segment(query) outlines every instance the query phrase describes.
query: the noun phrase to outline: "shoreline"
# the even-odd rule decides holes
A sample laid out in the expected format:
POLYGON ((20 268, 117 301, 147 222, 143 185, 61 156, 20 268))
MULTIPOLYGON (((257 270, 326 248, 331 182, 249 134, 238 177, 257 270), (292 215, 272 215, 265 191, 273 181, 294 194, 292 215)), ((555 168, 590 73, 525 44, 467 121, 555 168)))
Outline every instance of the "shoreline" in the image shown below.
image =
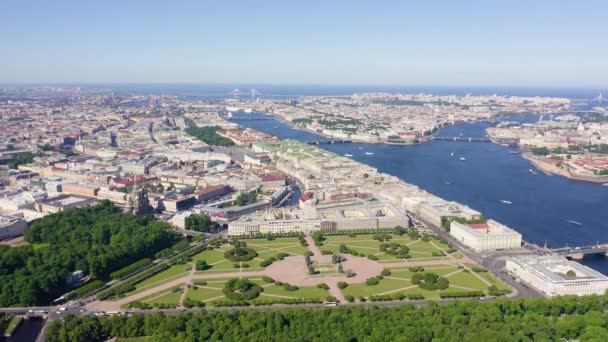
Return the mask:
POLYGON ((521 154, 523 158, 529 161, 537 168, 546 174, 551 175, 556 175, 568 178, 574 180, 583 181, 600 184, 608 182, 608 177, 602 177, 594 178, 594 176, 590 176, 588 177, 575 175, 571 173, 568 166, 565 166, 565 170, 556 166, 549 162, 540 159, 536 157, 530 152, 526 152, 521 154))

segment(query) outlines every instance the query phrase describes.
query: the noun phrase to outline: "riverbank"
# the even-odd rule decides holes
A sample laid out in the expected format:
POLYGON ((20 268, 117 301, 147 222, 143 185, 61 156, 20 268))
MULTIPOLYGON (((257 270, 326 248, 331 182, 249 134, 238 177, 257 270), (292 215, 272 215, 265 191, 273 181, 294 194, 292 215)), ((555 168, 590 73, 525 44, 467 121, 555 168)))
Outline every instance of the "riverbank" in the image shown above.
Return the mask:
MULTIPOLYGON (((320 136, 328 139, 329 140, 348 140, 351 142, 355 143, 395 145, 410 146, 417 145, 433 141, 437 135, 436 131, 431 135, 424 135, 408 141, 403 140, 403 142, 384 139, 378 136, 374 140, 356 138, 351 135, 347 137, 341 137, 330 135, 325 132, 312 129, 305 126, 303 127, 290 121, 290 120, 281 114, 259 111, 255 112, 265 115, 271 116, 278 121, 287 125, 294 129, 299 130, 320 136)), ((437 130, 456 125, 460 123, 453 123, 449 124, 446 124, 437 128, 437 130)), ((481 120, 478 122, 485 122, 488 120, 481 120)), ((471 124, 476 122, 467 122, 471 124)))
POLYGON ((587 176, 579 175, 575 174, 570 171, 569 166, 562 163, 558 160, 550 159, 549 157, 541 156, 536 156, 529 152, 522 153, 522 157, 528 160, 536 167, 543 172, 549 175, 557 175, 565 177, 570 179, 590 182, 597 183, 603 183, 608 182, 608 177, 598 176, 587 176))

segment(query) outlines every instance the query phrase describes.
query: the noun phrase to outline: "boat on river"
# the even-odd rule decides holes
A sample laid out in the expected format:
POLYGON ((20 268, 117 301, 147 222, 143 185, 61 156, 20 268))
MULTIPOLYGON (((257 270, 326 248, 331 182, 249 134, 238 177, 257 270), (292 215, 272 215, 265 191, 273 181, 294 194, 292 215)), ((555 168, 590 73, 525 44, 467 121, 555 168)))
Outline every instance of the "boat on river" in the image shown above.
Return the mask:
POLYGON ((464 161, 467 159, 464 157, 460 157, 459 160, 464 161))
POLYGON ((567 222, 574 225, 580 226, 584 225, 582 223, 572 220, 568 220, 567 222))
POLYGON ((372 152, 365 152, 366 155, 374 155, 374 153, 372 152))
POLYGON ((511 201, 505 200, 501 200, 499 201, 505 204, 511 205, 513 203, 511 201))
POLYGON ((537 175, 538 173, 532 169, 529 169, 529 172, 534 175, 537 175))
POLYGON ((344 156, 348 157, 352 157, 354 155, 350 154, 344 154, 344 156))

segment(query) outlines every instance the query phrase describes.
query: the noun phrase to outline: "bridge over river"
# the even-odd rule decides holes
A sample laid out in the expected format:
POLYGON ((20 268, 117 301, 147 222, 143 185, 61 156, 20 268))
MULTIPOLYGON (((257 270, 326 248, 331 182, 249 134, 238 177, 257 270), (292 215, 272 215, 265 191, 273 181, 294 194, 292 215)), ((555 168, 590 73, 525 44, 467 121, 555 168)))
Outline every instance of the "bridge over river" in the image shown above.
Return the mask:
POLYGON ((436 136, 432 139, 442 141, 464 142, 492 142, 491 138, 485 137, 472 137, 452 136, 453 137, 445 136, 436 136))
POLYGON ((583 259, 584 255, 593 254, 608 254, 608 244, 599 244, 591 246, 571 247, 567 247, 554 249, 550 249, 552 253, 562 255, 569 258, 579 260, 583 259))

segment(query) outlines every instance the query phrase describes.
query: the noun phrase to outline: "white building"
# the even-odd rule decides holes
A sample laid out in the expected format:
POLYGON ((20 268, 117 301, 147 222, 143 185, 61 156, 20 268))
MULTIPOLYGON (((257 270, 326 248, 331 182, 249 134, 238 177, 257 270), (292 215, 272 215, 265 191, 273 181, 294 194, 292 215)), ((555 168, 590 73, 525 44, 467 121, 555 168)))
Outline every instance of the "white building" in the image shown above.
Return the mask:
POLYGON ((489 250, 495 250, 517 248, 521 247, 522 235, 514 230, 493 220, 489 220, 487 223, 479 224, 463 224, 455 221, 451 222, 450 233, 455 239, 478 252, 489 250))
POLYGON ((316 219, 311 220, 303 219, 288 219, 267 221, 267 220, 246 220, 240 220, 234 221, 229 224, 228 233, 230 235, 246 235, 260 233, 274 233, 272 234, 295 232, 302 232, 306 233, 318 230, 320 229, 320 220, 316 219))
POLYGON ((528 284, 550 297, 561 295, 590 295, 592 294, 603 295, 608 288, 608 277, 592 269, 573 261, 569 261, 565 257, 557 256, 534 256, 513 257, 506 260, 506 267, 509 272, 528 284))
POLYGON ((478 219, 481 217, 481 213, 464 205, 454 202, 449 202, 442 200, 436 200, 432 201, 426 201, 419 204, 417 214, 423 219, 432 224, 440 228, 442 224, 442 218, 459 217, 469 220, 478 219))
POLYGON ((0 216, 0 240, 4 240, 14 238, 23 235, 27 227, 27 221, 23 218, 12 216, 0 216))

